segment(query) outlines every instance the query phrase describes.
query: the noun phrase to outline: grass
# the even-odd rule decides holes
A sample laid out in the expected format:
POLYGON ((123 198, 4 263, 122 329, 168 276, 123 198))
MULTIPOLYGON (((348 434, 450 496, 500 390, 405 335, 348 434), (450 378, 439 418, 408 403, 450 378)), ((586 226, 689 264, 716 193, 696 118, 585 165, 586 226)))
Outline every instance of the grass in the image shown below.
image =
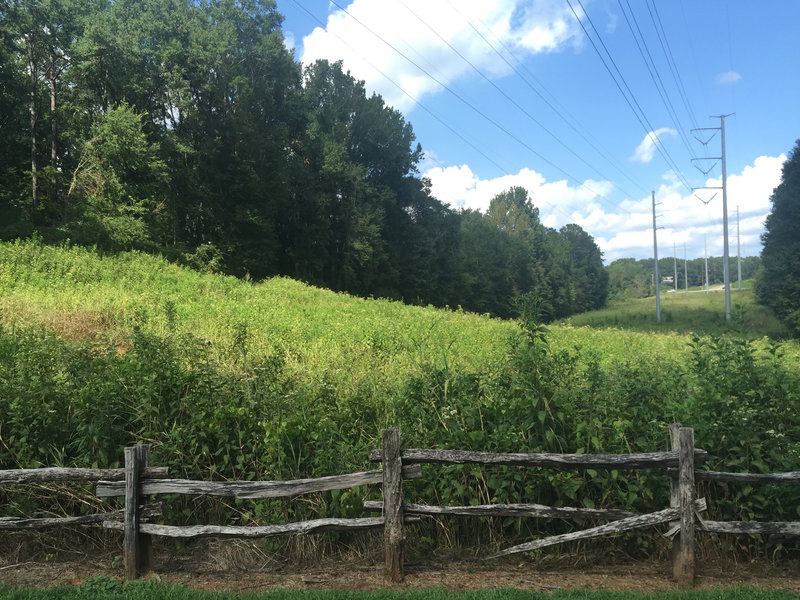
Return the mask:
POLYGON ((785 338, 785 330, 769 309, 756 303, 751 280, 742 281, 742 290, 734 283, 731 290, 731 321, 726 324, 724 291, 720 289, 711 290, 707 295, 704 288, 691 288, 687 294, 684 290, 660 294, 661 323, 656 323, 656 302, 654 297, 613 302, 605 309, 572 316, 567 322, 575 326, 585 325, 597 328, 616 328, 630 331, 673 332, 683 334, 716 335, 731 333, 753 339, 764 337, 779 339, 785 338))
POLYGON ((364 591, 290 590, 280 590, 255 594, 199 591, 183 587, 166 585, 150 582, 137 582, 122 584, 112 580, 97 579, 73 588, 62 587, 39 589, 22 588, 18 589, 6 587, 0 581, 0 599, 13 600, 99 600, 111 597, 127 600, 152 600, 159 598, 174 600, 230 600, 244 598, 256 600, 460 600, 635 600, 780 600, 798 597, 789 592, 751 588, 730 588, 722 589, 648 593, 599 590, 576 590, 548 592, 529 591, 510 589, 496 589, 461 591, 449 591, 437 589, 364 591))

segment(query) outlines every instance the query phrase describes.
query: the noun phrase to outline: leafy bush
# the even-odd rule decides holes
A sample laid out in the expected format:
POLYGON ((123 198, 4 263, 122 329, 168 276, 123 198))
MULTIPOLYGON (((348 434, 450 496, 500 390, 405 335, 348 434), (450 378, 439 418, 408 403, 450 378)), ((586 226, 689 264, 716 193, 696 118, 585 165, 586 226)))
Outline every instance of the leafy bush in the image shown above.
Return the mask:
MULTIPOLYGON (((463 448, 499 452, 628 453, 668 449, 668 424, 676 421, 695 428, 696 444, 710 452, 709 469, 767 471, 797 470, 800 459, 800 373, 797 346, 725 336, 700 338, 540 325, 533 298, 523 307, 522 326, 469 314, 355 299, 280 278, 256 286, 226 277, 197 274, 136 253, 108 257, 80 248, 52 248, 35 241, 0 245, 0 468, 51 466, 119 466, 125 444, 151 443, 153 464, 169 466, 173 476, 206 479, 285 479, 320 476, 371 468, 368 451, 379 446, 381 427, 400 426, 405 447, 463 448)), ((669 501, 667 476, 659 471, 561 471, 534 469, 425 466, 424 479, 408 484, 408 500, 440 504, 531 502, 561 506, 611 507, 642 512, 662 509, 669 501)), ((377 489, 319 494, 301 501, 224 502, 211 499, 169 499, 167 522, 274 522, 320 516, 356 516, 365 497, 377 497, 377 489)), ((717 485, 704 487, 714 519, 794 520, 800 500, 793 488, 717 485)), ((457 519, 418 530, 430 544, 495 544, 545 531, 562 532, 572 524, 495 518, 481 527, 457 519)), ((0 502, 9 515, 53 509, 40 497, 14 496, 16 503, 0 502)), ((652 534, 624 537, 636 552, 654 549, 652 534)), ((60 507, 77 512, 93 509, 78 502, 60 507)))

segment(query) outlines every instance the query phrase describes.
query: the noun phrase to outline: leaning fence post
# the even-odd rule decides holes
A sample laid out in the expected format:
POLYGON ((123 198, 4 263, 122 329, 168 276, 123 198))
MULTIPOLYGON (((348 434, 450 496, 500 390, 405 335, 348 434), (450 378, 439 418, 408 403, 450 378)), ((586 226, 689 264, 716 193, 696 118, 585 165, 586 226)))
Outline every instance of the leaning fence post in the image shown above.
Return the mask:
POLYGON ((385 575, 388 580, 395 583, 402 582, 404 577, 404 541, 403 518, 402 465, 400 442, 400 430, 396 428, 382 430, 383 513, 385 521, 384 537, 385 551, 385 575))
POLYGON ((137 445, 124 448, 125 466, 125 501, 124 524, 124 539, 123 546, 124 552, 125 578, 131 580, 150 571, 152 563, 152 549, 150 535, 139 533, 140 513, 139 508, 141 500, 140 483, 140 476, 144 468, 149 466, 150 450, 149 445, 137 445))
POLYGON ((694 520, 695 513, 694 506, 695 487, 694 480, 694 436, 692 428, 681 427, 678 432, 678 502, 680 510, 680 531, 677 545, 673 545, 673 576, 679 584, 685 586, 692 586, 694 582, 695 571, 694 520))

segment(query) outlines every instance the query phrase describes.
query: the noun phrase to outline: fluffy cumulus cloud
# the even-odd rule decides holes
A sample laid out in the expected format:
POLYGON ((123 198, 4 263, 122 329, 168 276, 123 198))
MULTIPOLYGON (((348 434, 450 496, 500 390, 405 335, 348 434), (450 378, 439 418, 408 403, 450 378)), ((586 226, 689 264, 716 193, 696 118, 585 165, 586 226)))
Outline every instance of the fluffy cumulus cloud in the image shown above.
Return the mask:
POLYGON ((402 111, 407 111, 427 94, 438 92, 463 76, 474 73, 467 60, 489 77, 498 77, 508 73, 511 67, 487 45, 487 40, 499 50, 510 48, 516 56, 553 51, 577 40, 576 23, 566 4, 558 0, 543 0, 533 3, 516 0, 460 0, 456 2, 431 2, 427 0, 394 0, 383 2, 371 0, 354 0, 349 4, 340 1, 343 10, 332 4, 325 28, 318 27, 303 39, 301 61, 307 64, 319 59, 340 60, 355 78, 365 80, 368 89, 382 95, 386 102, 402 111), (448 44, 457 50, 464 58, 453 52, 448 44))
POLYGON ((561 225, 574 220, 575 211, 582 210, 608 195, 613 187, 610 182, 588 180, 581 186, 574 185, 564 180, 549 182, 539 173, 529 168, 524 168, 515 174, 504 175, 491 179, 480 179, 467 165, 445 167, 434 167, 423 173, 431 182, 433 194, 438 198, 456 208, 477 210, 485 213, 493 196, 516 186, 525 188, 541 211, 543 220, 549 226, 561 225))
POLYGON ((720 73, 716 76, 715 80, 717 84, 732 84, 736 83, 741 80, 741 76, 738 72, 734 71, 728 71, 726 72, 720 73))
POLYGON ((665 127, 648 133, 642 141, 637 147, 630 159, 631 161, 643 163, 650 163, 653 159, 657 149, 656 145, 662 137, 677 135, 677 131, 671 128, 665 127))
MULTIPOLYGON (((653 239, 651 196, 613 200, 614 187, 611 182, 587 180, 578 186, 564 180, 548 181, 536 171, 525 168, 515 174, 489 179, 481 179, 466 165, 446 167, 433 167, 423 173, 431 182, 433 195, 455 208, 486 211, 493 196, 514 186, 527 188, 545 226, 558 228, 568 223, 576 223, 592 235, 608 261, 626 257, 644 258, 652 256, 653 239)), ((721 194, 706 193, 704 200, 711 199, 706 205, 696 196, 687 193, 673 177, 665 177, 656 193, 660 255, 671 255, 673 244, 682 250, 685 243, 689 257, 703 256, 706 243, 710 255, 722 255, 722 207, 721 194)), ((738 205, 740 238, 743 255, 759 254, 764 221, 770 209, 770 197, 774 188, 779 184, 785 155, 775 157, 761 156, 738 172, 728 175, 729 241, 733 255, 736 250, 736 209, 738 205)), ((709 179, 705 184, 710 187, 720 186, 720 179, 709 179)))

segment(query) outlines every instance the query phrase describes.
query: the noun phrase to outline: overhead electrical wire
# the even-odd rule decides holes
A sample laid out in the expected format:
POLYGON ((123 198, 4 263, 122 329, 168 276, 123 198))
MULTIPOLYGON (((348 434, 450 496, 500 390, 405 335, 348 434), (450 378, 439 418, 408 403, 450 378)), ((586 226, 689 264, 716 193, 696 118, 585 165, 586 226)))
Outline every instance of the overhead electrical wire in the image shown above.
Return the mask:
MULTIPOLYGON (((449 86, 437 78, 380 35, 342 6, 335 0, 330 0, 331 3, 379 40, 419 70, 471 110, 536 156, 545 163, 578 185, 593 194, 599 196, 599 194, 577 178, 540 153, 506 127, 488 115, 463 96, 459 94, 449 86)), ((554 205, 550 204, 553 208, 558 210, 554 205)))
POLYGON ((571 1, 567 0, 567 4, 586 35, 595 51, 631 110, 644 129, 647 135, 651 137, 655 148, 671 168, 679 180, 690 191, 691 186, 655 132, 633 93, 604 43, 599 33, 582 4, 581 0, 577 0, 577 2, 613 66, 619 77, 619 81, 617 78, 575 9, 571 1), (623 89, 623 84, 628 91, 627 95, 623 89))
MULTIPOLYGON (((506 173, 508 171, 464 136, 416 98, 410 94, 397 82, 361 54, 350 43, 334 32, 329 32, 341 42, 360 57, 366 63, 417 105, 443 126, 478 153, 502 172, 506 173)), ((297 6, 303 10, 319 24, 325 27, 325 23, 315 15, 306 7, 297 0, 293 0, 297 6)), ((440 162, 430 157, 433 160, 444 167, 440 162)))
MULTIPOLYGON (((569 111, 525 65, 503 41, 492 34, 490 29, 482 20, 478 19, 481 24, 525 73, 523 73, 503 55, 493 43, 466 17, 458 9, 450 0, 446 0, 448 4, 492 50, 498 57, 502 59, 527 86, 569 127, 624 177, 642 191, 646 192, 647 188, 633 178, 619 167, 616 161, 610 156, 610 152, 600 142, 594 138, 585 126, 573 115, 569 111), (544 91, 542 93, 530 80, 532 80, 544 91), (545 94, 549 95, 551 99, 546 98, 545 94)), ((615 186, 628 196, 634 197, 619 186, 615 186)))
MULTIPOLYGON (((428 114, 500 170, 504 175, 511 176, 512 174, 509 170, 502 166, 445 121, 434 112, 410 94, 397 82, 370 61, 348 42, 334 32, 329 32, 347 47, 354 52, 371 67, 428 114)), ((325 23, 314 14, 298 0, 293 0, 295 4, 313 18, 316 22, 325 27, 325 23)), ((568 219, 572 216, 556 205, 549 202, 539 200, 540 204, 548 207, 560 213, 568 219)), ((446 167, 439 161, 431 156, 425 155, 431 160, 438 164, 444 171, 446 167)), ((458 205, 457 200, 453 204, 458 205)), ((353 17, 357 22, 361 23, 353 17)))
MULTIPOLYGON (((668 37, 664 29, 657 6, 653 1, 651 17, 654 12, 656 18, 654 24, 657 23, 663 37, 664 43, 666 47, 668 59, 678 89, 685 108, 690 118, 693 127, 698 128, 698 122, 687 93, 679 70, 670 46, 668 37)), ((648 2, 648 10, 651 8, 648 2)))
POLYGON ((629 29, 652 80, 680 138, 691 157, 695 159, 695 154, 692 148, 684 127, 679 118, 653 58, 635 15, 628 0, 624 0, 630 12, 630 19, 621 0, 617 0, 622 11, 629 29), (636 27, 635 32, 633 25, 636 27))
MULTIPOLYGON (((416 19, 437 37, 460 58, 468 65, 483 79, 530 120, 538 126, 560 145, 604 180, 611 181, 609 177, 600 171, 576 152, 551 130, 535 117, 523 106, 501 88, 484 73, 479 68, 448 41, 433 27, 421 17, 402 0, 397 1, 416 19)), ((616 187, 626 195, 630 196, 632 195, 612 183, 616 187)), ((602 195, 595 191, 590 189, 599 198, 603 200, 602 195)), ((615 204, 614 208, 619 208, 615 204)))

